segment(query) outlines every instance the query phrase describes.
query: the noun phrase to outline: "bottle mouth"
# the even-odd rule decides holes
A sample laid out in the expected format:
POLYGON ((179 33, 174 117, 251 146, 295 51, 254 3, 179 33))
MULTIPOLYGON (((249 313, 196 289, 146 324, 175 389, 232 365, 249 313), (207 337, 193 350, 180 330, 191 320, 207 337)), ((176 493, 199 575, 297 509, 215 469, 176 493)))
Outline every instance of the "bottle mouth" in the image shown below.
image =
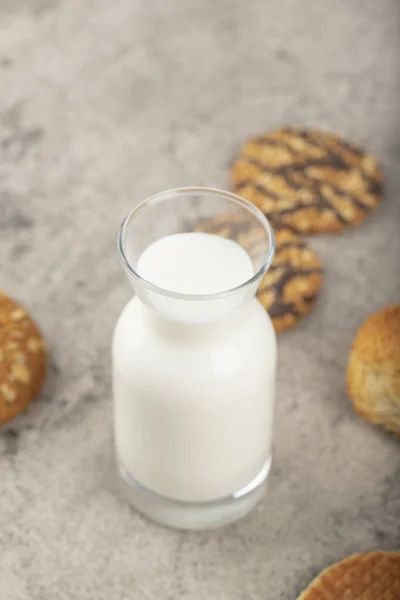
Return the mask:
POLYGON ((185 187, 166 190, 143 201, 126 216, 121 225, 118 236, 117 245, 120 261, 130 277, 140 286, 148 291, 158 295, 177 300, 192 301, 218 300, 230 296, 259 281, 269 268, 273 259, 275 251, 275 240, 273 230, 268 220, 256 206, 238 195, 220 189, 198 186, 200 187, 185 187), (127 231, 132 222, 137 219, 150 207, 154 207, 167 201, 171 198, 183 197, 195 194, 218 196, 255 217, 264 230, 267 242, 267 247, 261 265, 250 278, 232 288, 218 292, 203 294, 191 294, 172 291, 162 288, 142 277, 132 265, 128 257, 126 245, 127 231))

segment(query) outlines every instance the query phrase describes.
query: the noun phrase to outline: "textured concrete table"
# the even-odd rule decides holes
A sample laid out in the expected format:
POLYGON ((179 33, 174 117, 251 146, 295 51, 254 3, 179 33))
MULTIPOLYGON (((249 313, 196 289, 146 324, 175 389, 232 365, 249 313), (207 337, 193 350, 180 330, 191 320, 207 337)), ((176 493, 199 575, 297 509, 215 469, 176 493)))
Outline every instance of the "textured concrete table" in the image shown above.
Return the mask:
POLYGON ((349 405, 344 386, 345 361, 355 329, 369 312, 399 298, 400 212, 400 6, 398 0, 250 0, 243 2, 215 0, 0 0, 0 229, 1 287, 28 305, 41 324, 51 349, 50 376, 42 398, 22 417, 0 431, 0 600, 202 600, 291 600, 320 568, 350 553, 378 547, 400 547, 400 442, 360 421, 349 405), (113 476, 109 352, 112 325, 131 291, 116 258, 115 237, 121 219, 136 202, 164 188, 193 184, 229 186, 228 166, 245 136, 282 123, 324 125, 367 145, 383 162, 387 178, 387 197, 381 209, 360 228, 341 235, 312 238, 326 265, 326 288, 314 313, 297 329, 281 336, 274 463, 269 495, 251 518, 222 531, 200 534, 172 532, 148 523, 129 508, 119 494, 113 476))

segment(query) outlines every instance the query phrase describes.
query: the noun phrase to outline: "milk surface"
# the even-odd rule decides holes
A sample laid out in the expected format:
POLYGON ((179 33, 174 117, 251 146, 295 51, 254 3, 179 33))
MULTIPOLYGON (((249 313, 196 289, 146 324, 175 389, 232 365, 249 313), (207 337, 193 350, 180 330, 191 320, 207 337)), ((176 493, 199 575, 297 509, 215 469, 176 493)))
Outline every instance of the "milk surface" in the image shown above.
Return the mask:
POLYGON ((253 273, 253 265, 249 256, 235 241, 223 238, 219 236, 198 232, 180 233, 167 236, 158 240, 152 244, 143 252, 138 261, 137 271, 141 277, 165 290, 194 295, 212 294, 235 288, 252 277, 253 273))
MULTIPOLYGON (((136 297, 129 302, 122 313, 116 327, 113 345, 113 380, 116 448, 119 462, 134 480, 147 489, 170 499, 192 502, 208 502, 228 497, 249 485, 263 470, 268 469, 271 459, 271 435, 275 377, 276 343, 271 321, 257 300, 251 299, 246 305, 215 322, 202 324, 191 322, 184 304, 185 320, 170 320, 148 308, 136 297)), ((184 294, 204 295, 230 290, 248 281, 253 276, 253 267, 250 257, 236 242, 201 232, 169 235, 155 242, 145 250, 139 259, 136 268, 141 277, 163 289, 184 294)), ((188 306, 201 302, 212 312, 215 300, 187 301, 188 306)), ((161 295, 159 302, 177 302, 161 295)))

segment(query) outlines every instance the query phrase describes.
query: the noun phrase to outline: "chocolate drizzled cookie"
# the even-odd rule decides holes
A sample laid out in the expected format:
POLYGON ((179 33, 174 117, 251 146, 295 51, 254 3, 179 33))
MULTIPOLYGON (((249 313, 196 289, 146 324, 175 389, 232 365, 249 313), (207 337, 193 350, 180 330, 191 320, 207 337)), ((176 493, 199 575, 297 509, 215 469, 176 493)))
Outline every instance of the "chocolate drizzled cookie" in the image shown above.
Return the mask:
MULTIPOLYGON (((267 310, 278 333, 296 325, 300 319, 311 311, 320 291, 323 280, 322 266, 318 255, 289 225, 273 223, 276 246, 275 256, 269 269, 262 279, 257 294, 258 299, 267 310)), ((233 215, 221 216, 199 223, 195 230, 204 232, 217 234, 235 240, 252 255, 256 255, 259 251, 259 246, 265 233, 254 228, 251 223, 239 215, 233 215)))
POLYGON ((382 172, 375 158, 354 145, 331 133, 310 129, 283 128, 251 139, 243 146, 241 154, 233 166, 233 181, 235 192, 253 203, 272 220, 278 219, 301 233, 334 232, 359 223, 378 206, 382 198, 382 172))

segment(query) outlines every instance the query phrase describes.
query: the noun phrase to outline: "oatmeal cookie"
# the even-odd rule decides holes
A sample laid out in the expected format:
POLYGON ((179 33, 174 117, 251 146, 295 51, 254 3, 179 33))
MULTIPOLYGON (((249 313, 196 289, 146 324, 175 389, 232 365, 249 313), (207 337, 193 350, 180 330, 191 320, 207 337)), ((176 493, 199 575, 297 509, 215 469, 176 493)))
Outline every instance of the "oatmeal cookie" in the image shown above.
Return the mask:
POLYGON ((393 304, 376 313, 369 315, 357 332, 349 356, 347 372, 347 388, 355 409, 362 417, 373 423, 381 425, 400 436, 400 304, 393 304))
POLYGON ((0 424, 8 421, 24 410, 29 403, 35 398, 40 391, 44 382, 46 373, 46 351, 44 342, 39 329, 30 316, 22 306, 0 291, 0 424))

